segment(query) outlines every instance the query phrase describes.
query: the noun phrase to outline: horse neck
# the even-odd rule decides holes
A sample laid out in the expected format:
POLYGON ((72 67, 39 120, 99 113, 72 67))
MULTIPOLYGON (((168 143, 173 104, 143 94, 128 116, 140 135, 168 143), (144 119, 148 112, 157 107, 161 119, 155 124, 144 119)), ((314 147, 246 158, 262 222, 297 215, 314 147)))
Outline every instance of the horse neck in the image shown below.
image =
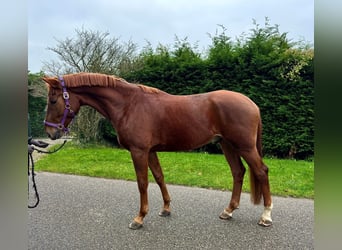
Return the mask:
POLYGON ((124 110, 130 103, 138 87, 131 86, 123 87, 125 86, 107 87, 102 87, 94 86, 92 87, 84 87, 74 88, 73 91, 77 96, 79 100, 80 106, 86 105, 92 107, 113 123, 113 125, 117 124, 119 119, 124 115, 124 110))

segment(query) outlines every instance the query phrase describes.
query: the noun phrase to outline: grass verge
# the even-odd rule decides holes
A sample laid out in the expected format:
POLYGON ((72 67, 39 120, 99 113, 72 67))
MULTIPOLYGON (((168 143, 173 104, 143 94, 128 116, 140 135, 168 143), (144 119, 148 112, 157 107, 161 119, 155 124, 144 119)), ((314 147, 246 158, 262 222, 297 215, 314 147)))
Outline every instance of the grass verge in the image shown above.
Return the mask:
MULTIPOLYGON (((36 170, 106 178, 130 180, 136 180, 133 164, 129 152, 125 150, 100 146, 90 146, 85 148, 81 148, 69 142, 63 149, 56 153, 41 158, 36 164, 36 170)), ((232 178, 230 170, 225 160, 223 155, 215 155, 204 153, 176 152, 162 152, 158 154, 163 170, 166 183, 224 190, 232 190, 232 178)), ((314 161, 300 161, 284 159, 277 159, 265 158, 264 160, 269 169, 269 176, 272 195, 308 198, 314 199, 314 161)), ((243 192, 249 192, 249 173, 246 171, 243 187, 243 192)), ((149 181, 154 182, 151 172, 149 174, 149 181)), ((245 164, 247 171, 249 171, 247 165, 245 164)))

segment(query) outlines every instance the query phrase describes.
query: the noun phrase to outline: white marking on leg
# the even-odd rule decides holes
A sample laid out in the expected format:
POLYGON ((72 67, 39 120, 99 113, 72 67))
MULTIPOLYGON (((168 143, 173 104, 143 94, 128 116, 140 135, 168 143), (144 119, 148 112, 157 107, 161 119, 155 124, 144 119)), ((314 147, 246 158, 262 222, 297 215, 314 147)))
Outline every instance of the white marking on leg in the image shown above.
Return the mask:
POLYGON ((232 212, 228 212, 225 208, 222 213, 221 213, 219 217, 222 219, 223 219, 227 220, 232 218, 232 212))
POLYGON ((271 212, 273 207, 273 203, 270 203, 272 204, 268 207, 264 207, 264 210, 261 218, 262 218, 263 221, 267 221, 272 222, 271 216, 271 212))
POLYGON ((225 208, 223 212, 227 215, 231 217, 232 217, 233 212, 228 212, 225 208))

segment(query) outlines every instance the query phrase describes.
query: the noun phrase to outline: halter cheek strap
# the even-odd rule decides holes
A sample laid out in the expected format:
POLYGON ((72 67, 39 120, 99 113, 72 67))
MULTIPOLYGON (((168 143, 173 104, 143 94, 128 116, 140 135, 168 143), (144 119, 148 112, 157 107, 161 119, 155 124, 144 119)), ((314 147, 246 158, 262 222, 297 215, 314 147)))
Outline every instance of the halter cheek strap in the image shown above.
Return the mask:
POLYGON ((65 107, 63 117, 60 123, 54 123, 44 120, 44 125, 54 127, 60 130, 62 130, 66 133, 70 132, 68 128, 64 126, 66 119, 69 113, 74 117, 75 115, 72 109, 71 108, 69 100, 69 94, 67 91, 63 77, 59 77, 60 83, 62 87, 62 90, 63 98, 65 102, 65 107))

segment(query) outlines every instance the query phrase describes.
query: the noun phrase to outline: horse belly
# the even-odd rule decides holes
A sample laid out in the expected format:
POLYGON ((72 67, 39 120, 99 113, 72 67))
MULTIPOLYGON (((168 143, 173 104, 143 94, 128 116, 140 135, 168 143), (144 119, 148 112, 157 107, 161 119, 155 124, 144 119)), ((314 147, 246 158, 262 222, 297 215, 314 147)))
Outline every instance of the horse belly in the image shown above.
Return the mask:
POLYGON ((207 144, 214 140, 218 140, 219 136, 215 131, 210 121, 205 117, 193 119, 193 117, 188 115, 188 117, 185 116, 184 120, 180 119, 170 120, 162 125, 158 133, 159 137, 159 142, 154 148, 159 151, 185 151, 195 149, 207 144))

